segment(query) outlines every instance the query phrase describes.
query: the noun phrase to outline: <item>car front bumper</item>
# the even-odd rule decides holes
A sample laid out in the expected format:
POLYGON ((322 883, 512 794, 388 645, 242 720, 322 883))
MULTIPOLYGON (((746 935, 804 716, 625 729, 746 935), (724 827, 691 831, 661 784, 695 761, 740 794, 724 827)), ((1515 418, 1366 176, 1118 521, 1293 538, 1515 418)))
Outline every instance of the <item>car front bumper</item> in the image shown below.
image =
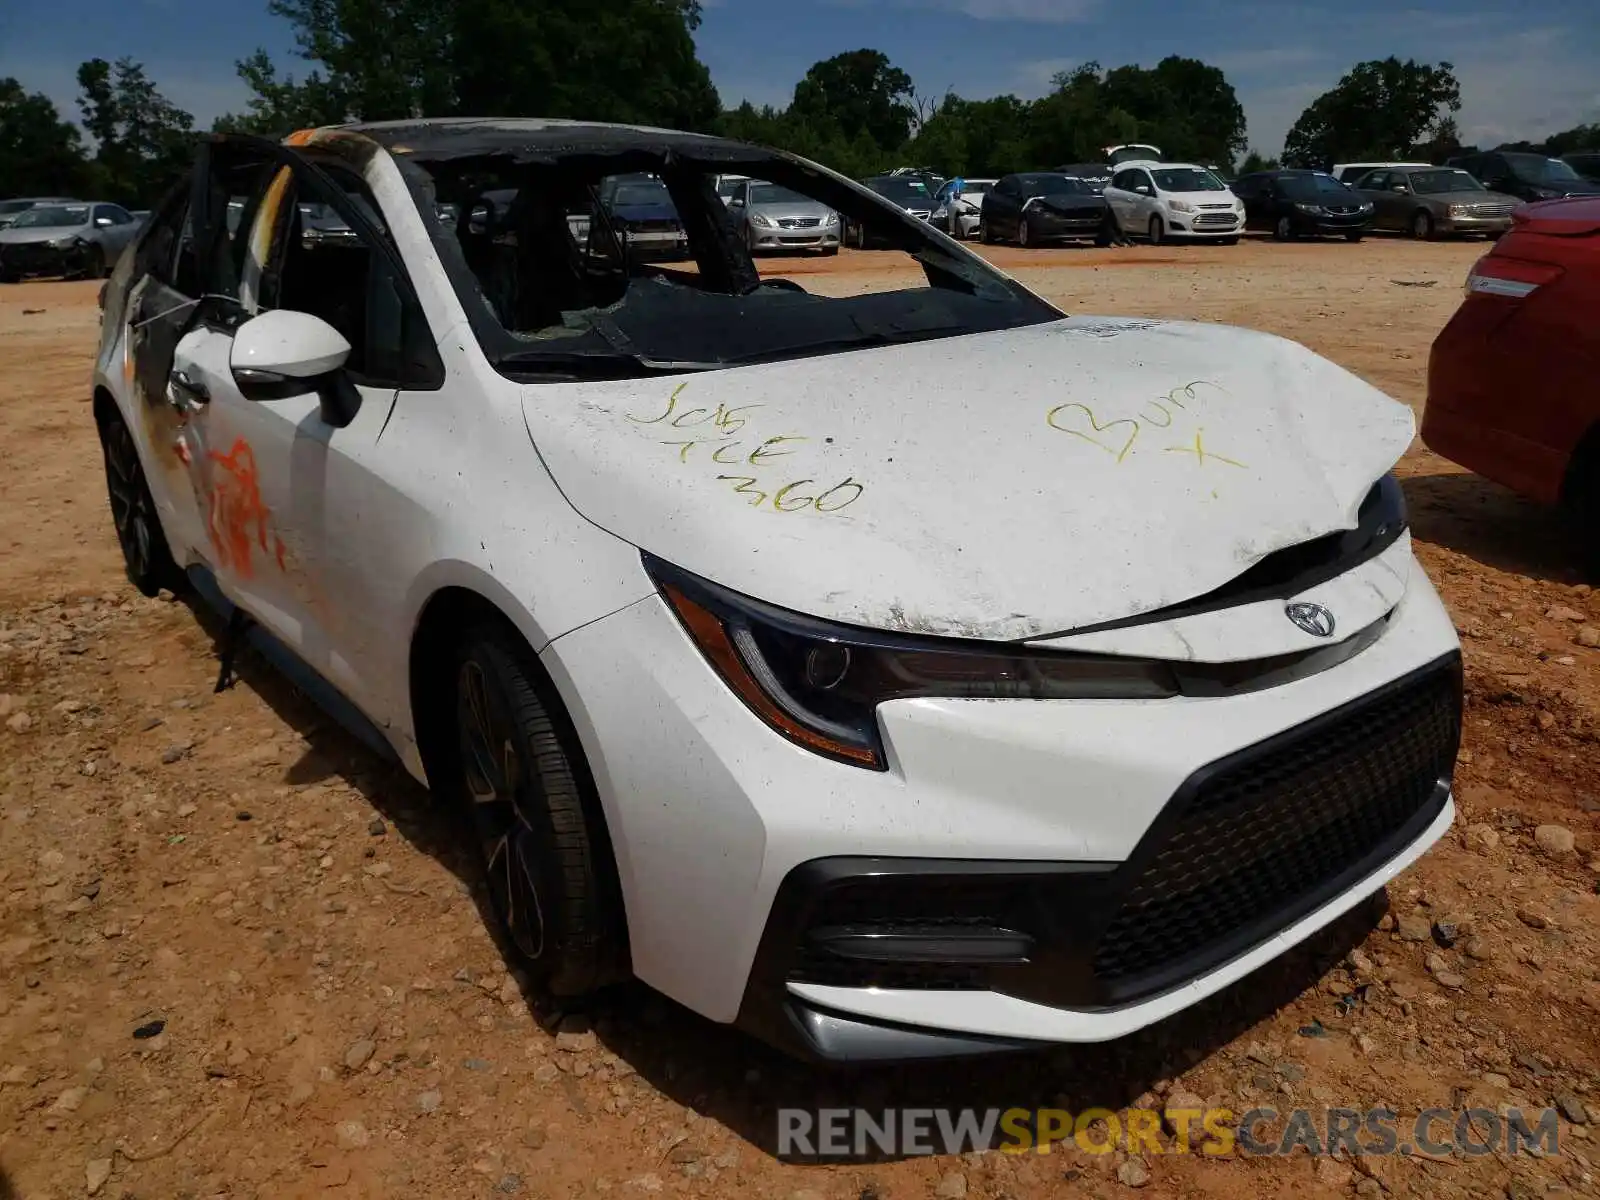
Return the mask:
POLYGON ((1191 238, 1237 238, 1243 230, 1244 222, 1243 213, 1220 210, 1210 212, 1172 213, 1169 222, 1170 232, 1191 238))
POLYGON ((712 1020, 736 1023, 799 1055, 832 1060, 890 1059, 1122 1037, 1220 990, 1354 907, 1421 854, 1452 822, 1449 784, 1460 727, 1459 652, 1454 629, 1426 578, 1408 554, 1409 588, 1377 641, 1334 668, 1254 693, 1157 701, 897 700, 878 709, 891 769, 877 773, 824 760, 774 735, 713 673, 662 602, 654 596, 554 641, 543 655, 573 714, 601 795, 621 877, 634 970, 641 979, 712 1020))
POLYGON ((1108 219, 1105 211, 1097 211, 1094 215, 1064 216, 1046 211, 1035 210, 1026 214, 1031 233, 1038 239, 1051 239, 1095 237, 1107 227, 1108 219))
POLYGON ((1460 216, 1443 216, 1436 218, 1436 229, 1441 232, 1464 234, 1476 233, 1485 234, 1502 234, 1510 231, 1513 225, 1513 218, 1508 215, 1503 217, 1460 216))
POLYGON ((1348 234, 1369 232, 1373 223, 1373 214, 1355 215, 1316 215, 1296 213, 1291 219, 1297 232, 1319 236, 1343 236, 1348 234))
POLYGON ((629 256, 637 261, 677 261, 691 257, 687 235, 681 231, 629 230, 622 232, 629 256))
POLYGON ((837 248, 840 244, 840 224, 836 221, 830 225, 796 228, 749 226, 754 246, 757 250, 771 251, 837 248))
POLYGON ((83 270, 87 263, 88 244, 79 244, 63 248, 54 247, 42 242, 0 244, 0 274, 20 276, 58 276, 74 274, 83 270))

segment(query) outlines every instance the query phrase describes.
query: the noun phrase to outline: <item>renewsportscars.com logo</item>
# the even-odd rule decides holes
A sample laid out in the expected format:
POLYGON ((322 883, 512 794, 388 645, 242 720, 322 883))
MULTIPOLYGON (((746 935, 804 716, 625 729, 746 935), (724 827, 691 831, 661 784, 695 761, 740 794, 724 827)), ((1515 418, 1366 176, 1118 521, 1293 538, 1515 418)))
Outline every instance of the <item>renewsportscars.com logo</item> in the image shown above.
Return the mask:
POLYGON ((811 1160, 865 1160, 888 1156, 949 1155, 990 1149, 1008 1153, 1050 1153, 1055 1145, 1069 1143, 1088 1153, 1199 1154, 1207 1157, 1288 1155, 1298 1149, 1316 1156, 1343 1151, 1351 1156, 1515 1154, 1525 1146, 1546 1154, 1559 1154, 1559 1118, 1553 1107, 1527 1115, 1521 1110, 1425 1108, 1408 1120, 1389 1107, 1279 1110, 1263 1106, 1239 1112, 1224 1108, 1087 1108, 1075 1113, 1064 1108, 1004 1109, 903 1108, 874 1111, 858 1108, 778 1109, 776 1146, 778 1157, 811 1160))

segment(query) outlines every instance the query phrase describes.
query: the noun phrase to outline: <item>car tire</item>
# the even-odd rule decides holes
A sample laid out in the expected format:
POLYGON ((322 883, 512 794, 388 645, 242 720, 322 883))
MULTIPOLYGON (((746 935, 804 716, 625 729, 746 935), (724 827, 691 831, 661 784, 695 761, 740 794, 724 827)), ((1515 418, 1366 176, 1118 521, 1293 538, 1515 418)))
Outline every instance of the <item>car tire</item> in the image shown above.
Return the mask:
POLYGON ((980 217, 978 229, 978 239, 982 245, 994 245, 994 240, 992 231, 990 226, 985 218, 980 217))
POLYGON ((1027 218, 1023 216, 1018 219, 1016 239, 1019 248, 1031 248, 1033 243, 1027 218))
POLYGON ((185 577, 173 558, 130 430, 113 404, 108 404, 98 423, 112 516, 128 579, 143 596, 154 597, 164 588, 176 593, 184 589, 185 577))
POLYGON ((1152 245, 1161 245, 1165 242, 1166 228, 1162 218, 1158 215, 1153 215, 1150 220, 1147 231, 1148 239, 1152 245))
POLYGON ((1346 241, 1352 243, 1360 243, 1365 236, 1363 232, 1351 232, 1344 235, 1346 241))
POLYGON ((99 279, 106 277, 106 256, 103 248, 92 244, 84 249, 81 272, 68 278, 99 279))
POLYGON ((1434 236, 1434 224, 1431 215, 1425 211, 1420 210, 1413 215, 1411 223, 1411 232, 1413 237, 1419 240, 1432 240, 1434 236))
POLYGON ((1294 239, 1295 233, 1291 218, 1285 215, 1279 217, 1275 223, 1273 233, 1274 239, 1281 242, 1286 242, 1294 239))
POLYGON ((530 649, 507 625, 484 620, 461 636, 450 659, 451 784, 463 809, 484 871, 490 905, 507 946, 519 957, 536 988, 554 996, 581 997, 618 978, 625 943, 612 858, 586 765, 569 724, 557 718, 559 704, 541 688, 544 678, 530 649))

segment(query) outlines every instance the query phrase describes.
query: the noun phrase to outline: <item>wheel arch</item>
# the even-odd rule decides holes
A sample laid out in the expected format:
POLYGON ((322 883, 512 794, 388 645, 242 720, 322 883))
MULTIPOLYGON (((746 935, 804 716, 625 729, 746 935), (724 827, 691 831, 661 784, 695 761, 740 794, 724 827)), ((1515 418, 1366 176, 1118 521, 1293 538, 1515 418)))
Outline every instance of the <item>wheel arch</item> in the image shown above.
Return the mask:
POLYGON ((607 978, 624 979, 630 974, 628 916, 610 813, 598 787, 588 747, 573 716, 573 707, 540 655, 550 641, 522 607, 503 594, 497 599, 490 594, 504 591, 491 578, 444 583, 429 593, 418 609, 408 649, 409 709, 417 751, 431 791, 453 758, 449 734, 449 655, 462 631, 478 624, 497 624, 528 648, 526 665, 540 699, 549 714, 580 785, 598 853, 605 863, 602 872, 619 939, 618 960, 607 978))
POLYGON ((1572 508, 1587 495, 1600 494, 1600 420, 1596 420, 1578 439, 1569 457, 1560 490, 1559 499, 1563 507, 1572 508))

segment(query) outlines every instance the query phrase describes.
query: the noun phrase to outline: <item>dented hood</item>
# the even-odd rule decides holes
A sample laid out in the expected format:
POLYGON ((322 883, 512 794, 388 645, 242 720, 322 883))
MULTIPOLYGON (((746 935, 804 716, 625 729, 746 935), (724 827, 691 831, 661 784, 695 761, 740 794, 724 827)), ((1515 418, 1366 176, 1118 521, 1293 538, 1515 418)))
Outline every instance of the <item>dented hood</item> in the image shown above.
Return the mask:
POLYGON ((1153 610, 1213 590, 1274 550, 1355 525, 1359 502, 1406 449, 1415 430, 1411 411, 1344 370, 1290 340, 1217 325, 1079 317, 1026 328, 658 379, 523 388, 529 434, 569 501, 591 521, 665 560, 737 591, 803 613, 872 627, 991 639, 1028 639, 1153 610))

